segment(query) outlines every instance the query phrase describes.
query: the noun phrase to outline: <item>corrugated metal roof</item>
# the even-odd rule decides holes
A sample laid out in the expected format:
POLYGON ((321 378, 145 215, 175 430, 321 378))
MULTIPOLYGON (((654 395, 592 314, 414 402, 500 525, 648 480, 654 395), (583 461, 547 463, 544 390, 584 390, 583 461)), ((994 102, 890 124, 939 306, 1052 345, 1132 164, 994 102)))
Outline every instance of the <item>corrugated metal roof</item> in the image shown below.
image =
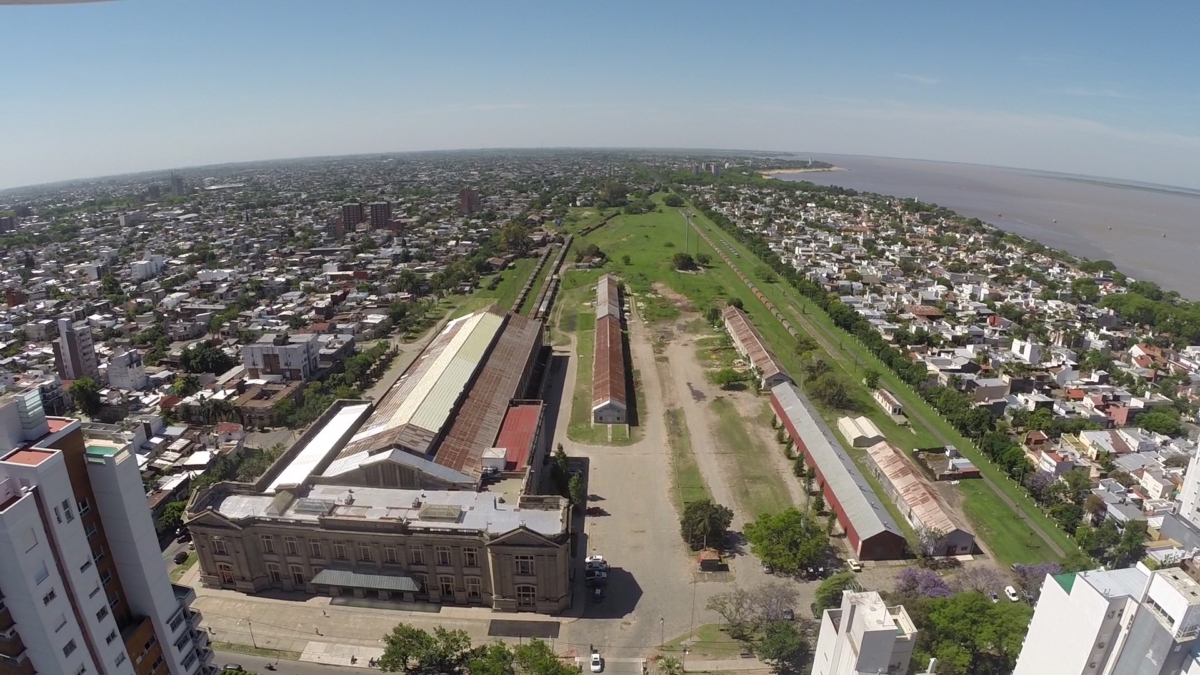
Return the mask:
POLYGON ((486 361, 470 388, 467 398, 455 416, 453 424, 436 450, 435 463, 475 476, 480 472, 482 454, 495 440, 507 410, 509 401, 522 395, 519 391, 530 363, 541 343, 542 322, 510 312, 507 322, 486 361))
POLYGON ((619 284, 614 276, 607 274, 599 279, 597 286, 597 295, 595 307, 596 320, 606 316, 614 316, 619 319, 621 315, 619 292, 619 284))
POLYGON ((356 425, 360 422, 370 404, 345 406, 331 419, 324 426, 292 460, 267 489, 266 493, 273 494, 282 486, 297 485, 305 481, 316 467, 334 448, 337 443, 356 425))
POLYGON ((312 583, 316 585, 326 585, 347 588, 355 588, 415 593, 419 591, 418 585, 411 577, 404 575, 385 575, 355 572, 349 570, 323 569, 313 577, 312 583))
POLYGON ((626 407, 626 376, 622 333, 618 317, 609 315, 598 319, 596 323, 593 368, 593 390, 592 409, 614 403, 622 407, 626 407))
POLYGON ((783 365, 771 350, 753 323, 741 309, 731 305, 723 310, 723 318, 733 340, 739 349, 760 373, 763 379, 769 379, 777 375, 782 375, 791 379, 790 375, 783 365))
POLYGON ((506 449, 506 470, 512 471, 522 469, 528 461, 539 423, 542 417, 543 403, 517 403, 509 407, 494 446, 506 449))
POLYGON ((871 461, 875 464, 914 518, 927 528, 936 529, 947 535, 956 530, 965 531, 946 509, 930 486, 923 481, 914 468, 903 456, 902 451, 885 440, 866 448, 871 461))
POLYGON ((793 385, 785 382, 772 387, 772 399, 775 411, 785 418, 801 438, 795 440, 804 443, 809 459, 815 464, 844 511, 861 541, 886 531, 902 538, 900 529, 853 462, 825 424, 812 410, 810 401, 793 385))

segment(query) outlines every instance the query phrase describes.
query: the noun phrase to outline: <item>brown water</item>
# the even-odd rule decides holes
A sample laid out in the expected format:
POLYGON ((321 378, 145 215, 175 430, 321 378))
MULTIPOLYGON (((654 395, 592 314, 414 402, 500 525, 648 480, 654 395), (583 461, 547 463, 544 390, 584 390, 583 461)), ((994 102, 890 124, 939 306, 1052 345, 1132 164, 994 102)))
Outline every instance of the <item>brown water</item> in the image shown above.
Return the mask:
POLYGON ((931 202, 1058 249, 1095 260, 1110 259, 1122 272, 1134 278, 1150 280, 1193 299, 1200 299, 1200 191, 1098 178, 975 165, 852 156, 816 156, 812 159, 826 161, 847 170, 782 176, 785 180, 802 180, 931 202))

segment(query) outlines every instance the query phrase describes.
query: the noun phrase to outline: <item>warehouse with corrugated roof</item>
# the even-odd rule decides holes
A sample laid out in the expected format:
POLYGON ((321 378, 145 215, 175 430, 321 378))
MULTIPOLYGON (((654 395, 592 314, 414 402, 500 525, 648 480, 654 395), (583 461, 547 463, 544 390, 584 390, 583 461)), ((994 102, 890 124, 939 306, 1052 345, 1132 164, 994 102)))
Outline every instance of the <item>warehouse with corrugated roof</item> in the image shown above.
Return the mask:
POLYGON ((845 533, 850 547, 859 558, 875 560, 903 558, 908 545, 899 527, 852 460, 805 396, 792 383, 784 382, 772 388, 771 405, 775 415, 790 435, 806 463, 815 473, 816 483, 845 533))
POLYGON ((942 502, 932 488, 919 475, 909 461, 905 459, 901 450, 887 441, 882 441, 867 448, 868 467, 879 479, 888 494, 914 529, 936 531, 942 535, 943 542, 938 550, 930 552, 933 556, 971 554, 975 548, 975 540, 973 534, 964 528, 961 523, 942 502))
POLYGON ((745 358, 756 371, 760 380, 760 385, 764 390, 785 382, 792 382, 792 379, 782 364, 769 347, 751 320, 741 309, 731 305, 725 308, 723 312, 724 325, 737 351, 745 358))
POLYGON ((628 424, 626 356, 621 323, 621 315, 618 284, 611 275, 604 275, 597 285, 595 341, 593 359, 593 382, 592 415, 595 424, 628 424))

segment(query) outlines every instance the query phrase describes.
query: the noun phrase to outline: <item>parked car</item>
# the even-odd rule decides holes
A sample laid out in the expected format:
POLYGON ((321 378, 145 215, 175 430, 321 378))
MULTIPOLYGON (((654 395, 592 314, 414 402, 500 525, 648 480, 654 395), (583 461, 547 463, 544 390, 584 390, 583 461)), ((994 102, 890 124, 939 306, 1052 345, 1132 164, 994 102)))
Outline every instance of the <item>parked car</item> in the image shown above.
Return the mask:
POLYGON ((243 671, 243 667, 239 664, 235 664, 229 663, 222 666, 222 671, 243 671))
POLYGON ((601 673, 603 670, 603 661, 599 652, 593 652, 591 656, 590 665, 590 671, 593 673, 601 673))
POLYGON ((771 565, 764 562, 762 566, 763 572, 769 575, 774 573, 773 567, 771 565))
POLYGON ((1014 587, 1010 585, 1004 588, 1004 592, 1006 596, 1010 601, 1015 602, 1019 602, 1019 597, 1014 587))
POLYGON ((603 593, 602 588, 598 587, 593 589, 593 593, 592 597, 594 603, 600 603, 603 599, 603 593))
POLYGON ((596 554, 585 557, 585 563, 589 569, 598 569, 607 568, 608 564, 602 555, 596 554))
POLYGON ((999 597, 997 593, 993 591, 990 595, 991 600, 994 604, 999 602, 999 597))
POLYGON ((783 611, 783 616, 784 620, 789 621, 793 621, 795 617, 794 616, 794 611, 790 608, 788 608, 783 611))
POLYGON ((850 558, 847 562, 847 564, 850 570, 856 573, 861 572, 863 568, 861 562, 854 558, 850 558))
POLYGON ((175 554, 173 559, 175 564, 178 565, 184 563, 188 557, 188 553, 185 551, 180 551, 175 554))

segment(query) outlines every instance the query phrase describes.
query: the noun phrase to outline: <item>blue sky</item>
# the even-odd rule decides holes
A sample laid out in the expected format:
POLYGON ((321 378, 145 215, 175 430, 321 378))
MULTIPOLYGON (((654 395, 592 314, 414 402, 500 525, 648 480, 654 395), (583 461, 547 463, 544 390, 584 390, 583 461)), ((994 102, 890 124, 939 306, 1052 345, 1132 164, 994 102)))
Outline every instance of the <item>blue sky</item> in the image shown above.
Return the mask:
POLYGON ((0 8, 0 187, 134 171, 283 157, 449 148, 571 146, 705 147, 878 155, 995 164, 1200 187, 1200 51, 1194 42, 1200 3, 1060 2, 632 2, 421 2, 414 0, 122 0, 88 4, 0 8))

